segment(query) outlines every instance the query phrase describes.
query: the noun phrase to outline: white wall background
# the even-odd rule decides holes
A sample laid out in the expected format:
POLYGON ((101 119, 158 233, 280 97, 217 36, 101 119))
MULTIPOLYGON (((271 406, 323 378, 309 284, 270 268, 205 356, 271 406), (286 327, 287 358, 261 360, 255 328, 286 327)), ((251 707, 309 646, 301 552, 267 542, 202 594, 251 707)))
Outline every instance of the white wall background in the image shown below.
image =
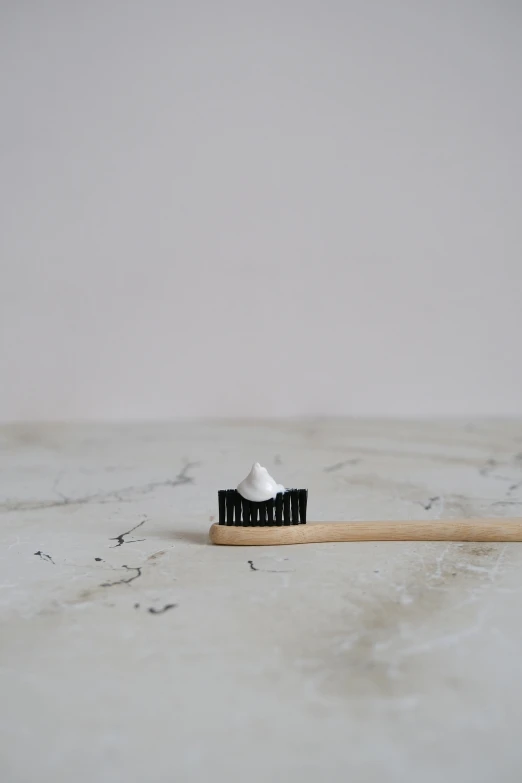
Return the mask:
POLYGON ((345 1, 111 0, 0 0, 1 179, 0 184, 0 419, 193 416, 191 415, 522 413, 522 4, 516 0, 400 2, 345 1))

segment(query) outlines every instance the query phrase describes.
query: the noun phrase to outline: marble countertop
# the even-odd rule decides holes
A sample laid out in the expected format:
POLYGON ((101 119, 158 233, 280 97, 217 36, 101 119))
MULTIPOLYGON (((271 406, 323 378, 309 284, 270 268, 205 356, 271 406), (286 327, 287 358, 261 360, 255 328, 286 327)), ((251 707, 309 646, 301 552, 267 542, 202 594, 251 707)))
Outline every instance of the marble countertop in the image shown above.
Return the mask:
POLYGON ((0 685, 1 691, 0 777, 4 783, 65 783, 227 781, 315 783, 320 777, 332 782, 519 783, 522 775, 522 751, 519 734, 522 717, 522 544, 373 543, 312 545, 264 549, 212 547, 206 537, 217 512, 217 489, 235 485, 257 459, 284 485, 309 487, 309 520, 349 520, 522 515, 522 421, 400 421, 328 420, 49 425, 8 425, 0 428, 0 685))

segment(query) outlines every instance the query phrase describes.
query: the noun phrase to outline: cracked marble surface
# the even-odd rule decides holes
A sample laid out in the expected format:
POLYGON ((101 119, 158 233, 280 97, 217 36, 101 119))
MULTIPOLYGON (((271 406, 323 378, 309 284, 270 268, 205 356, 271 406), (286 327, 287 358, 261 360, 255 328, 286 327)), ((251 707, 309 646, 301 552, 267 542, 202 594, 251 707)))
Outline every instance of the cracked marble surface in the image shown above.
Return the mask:
POLYGON ((368 543, 271 548, 218 548, 207 544, 207 531, 217 512, 217 489, 234 485, 257 459, 284 485, 309 487, 309 520, 444 518, 455 516, 522 516, 522 421, 376 421, 303 420, 74 425, 10 425, 0 428, 0 682, 1 692, 0 777, 5 783, 115 781, 300 781, 343 781, 520 783, 522 756, 518 734, 522 719, 522 622, 522 544, 368 543))

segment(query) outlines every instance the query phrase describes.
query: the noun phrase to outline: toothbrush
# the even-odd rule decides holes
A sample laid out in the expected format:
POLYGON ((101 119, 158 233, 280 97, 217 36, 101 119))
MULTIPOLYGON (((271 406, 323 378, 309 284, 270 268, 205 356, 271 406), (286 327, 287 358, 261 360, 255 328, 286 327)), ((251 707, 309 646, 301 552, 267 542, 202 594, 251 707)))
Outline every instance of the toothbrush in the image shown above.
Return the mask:
POLYGON ((213 544, 241 546, 267 546, 309 543, 369 541, 425 541, 522 542, 522 518, 476 518, 438 521, 409 520, 405 521, 333 522, 303 524, 292 522, 289 526, 279 527, 272 522, 260 527, 213 524, 210 529, 210 539, 213 544))
POLYGON ((256 502, 247 500, 236 490, 222 490, 218 492, 219 510, 219 523, 211 526, 209 534, 212 544, 239 546, 272 545, 283 545, 307 543, 370 541, 454 541, 485 542, 522 542, 522 518, 479 518, 430 521, 422 520, 388 521, 370 521, 306 523, 307 489, 289 489, 266 501, 256 502))

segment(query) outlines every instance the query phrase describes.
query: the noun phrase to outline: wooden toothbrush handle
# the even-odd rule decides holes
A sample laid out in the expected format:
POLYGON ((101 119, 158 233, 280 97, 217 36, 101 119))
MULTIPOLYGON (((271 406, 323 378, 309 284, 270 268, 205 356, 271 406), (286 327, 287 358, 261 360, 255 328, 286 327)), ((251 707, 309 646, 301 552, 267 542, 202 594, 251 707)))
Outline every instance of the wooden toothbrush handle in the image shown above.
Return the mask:
POLYGON ((303 543, 372 541, 427 541, 522 542, 522 518, 478 518, 435 521, 382 521, 335 523, 316 523, 286 526, 246 527, 213 524, 210 530, 210 538, 213 544, 246 546, 259 545, 283 545, 303 543))

